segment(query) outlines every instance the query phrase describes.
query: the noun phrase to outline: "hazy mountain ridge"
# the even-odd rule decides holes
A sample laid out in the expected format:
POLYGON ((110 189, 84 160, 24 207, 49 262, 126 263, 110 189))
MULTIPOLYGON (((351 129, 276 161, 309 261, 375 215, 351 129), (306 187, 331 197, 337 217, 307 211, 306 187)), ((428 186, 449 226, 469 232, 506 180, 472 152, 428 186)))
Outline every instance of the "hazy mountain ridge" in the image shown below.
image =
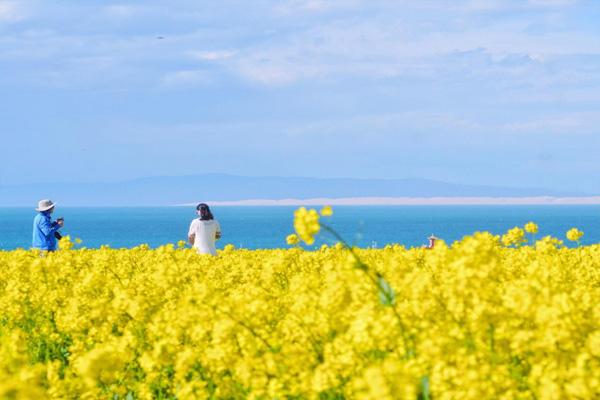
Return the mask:
POLYGON ((256 199, 270 199, 275 200, 288 199, 378 197, 482 197, 585 196, 589 194, 538 188, 517 188, 455 184, 423 179, 364 179, 342 178, 266 177, 250 177, 222 174, 204 174, 202 175, 166 177, 151 177, 111 183, 48 183, 0 186, 0 206, 30 206, 42 198, 50 198, 63 205, 82 206, 172 205, 195 202, 200 200, 229 201, 256 199))

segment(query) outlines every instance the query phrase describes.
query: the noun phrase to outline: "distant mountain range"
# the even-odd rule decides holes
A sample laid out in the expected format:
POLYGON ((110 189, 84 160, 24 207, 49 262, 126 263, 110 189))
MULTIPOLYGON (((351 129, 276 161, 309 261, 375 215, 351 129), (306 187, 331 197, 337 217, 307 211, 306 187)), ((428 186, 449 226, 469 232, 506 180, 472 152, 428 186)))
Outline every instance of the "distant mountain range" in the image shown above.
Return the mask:
POLYGON ((199 201, 231 201, 255 199, 269 199, 273 200, 290 199, 379 197, 529 197, 540 196, 567 197, 588 196, 584 193, 568 192, 539 188, 517 188, 455 184, 423 179, 366 179, 338 178, 327 179, 294 177, 251 177, 222 174, 205 174, 189 176, 167 177, 151 177, 111 183, 48 183, 0 186, 0 206, 32 206, 40 199, 49 198, 66 206, 133 206, 172 205, 191 203, 199 201))

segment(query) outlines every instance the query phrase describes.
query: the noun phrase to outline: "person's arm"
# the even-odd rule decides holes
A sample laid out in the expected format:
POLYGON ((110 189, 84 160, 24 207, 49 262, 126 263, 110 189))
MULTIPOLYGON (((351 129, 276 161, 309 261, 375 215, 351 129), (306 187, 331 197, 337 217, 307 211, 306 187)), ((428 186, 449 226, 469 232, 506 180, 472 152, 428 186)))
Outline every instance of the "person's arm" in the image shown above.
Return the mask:
POLYGON ((45 218, 42 218, 39 224, 40 231, 47 237, 49 237, 53 236, 55 232, 59 230, 61 226, 56 222, 50 222, 50 220, 45 218))
POLYGON ((193 246, 195 241, 196 221, 195 219, 191 224, 188 233, 188 240, 189 244, 193 246))

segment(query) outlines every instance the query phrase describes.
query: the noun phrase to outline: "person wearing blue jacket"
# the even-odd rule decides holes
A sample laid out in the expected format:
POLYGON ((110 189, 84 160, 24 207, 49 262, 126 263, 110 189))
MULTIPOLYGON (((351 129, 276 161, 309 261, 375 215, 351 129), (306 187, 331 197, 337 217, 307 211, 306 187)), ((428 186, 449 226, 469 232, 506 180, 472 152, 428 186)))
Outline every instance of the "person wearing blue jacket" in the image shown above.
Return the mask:
POLYGON ((55 251, 57 247, 57 241, 56 236, 57 232, 64 224, 63 220, 52 221, 50 216, 54 211, 56 204, 49 200, 40 200, 36 209, 38 213, 35 217, 33 223, 33 234, 32 247, 35 248, 46 251, 55 251))

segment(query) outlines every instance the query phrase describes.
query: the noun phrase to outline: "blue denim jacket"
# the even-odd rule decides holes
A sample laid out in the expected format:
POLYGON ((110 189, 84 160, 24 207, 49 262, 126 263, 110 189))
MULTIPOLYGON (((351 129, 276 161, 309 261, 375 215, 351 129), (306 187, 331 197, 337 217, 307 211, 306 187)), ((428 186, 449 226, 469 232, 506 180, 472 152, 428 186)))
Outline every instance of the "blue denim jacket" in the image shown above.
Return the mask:
POLYGON ((54 235, 61 227, 56 222, 52 222, 48 212, 40 212, 35 216, 33 223, 33 234, 32 247, 51 251, 56 250, 57 245, 57 241, 54 235))

